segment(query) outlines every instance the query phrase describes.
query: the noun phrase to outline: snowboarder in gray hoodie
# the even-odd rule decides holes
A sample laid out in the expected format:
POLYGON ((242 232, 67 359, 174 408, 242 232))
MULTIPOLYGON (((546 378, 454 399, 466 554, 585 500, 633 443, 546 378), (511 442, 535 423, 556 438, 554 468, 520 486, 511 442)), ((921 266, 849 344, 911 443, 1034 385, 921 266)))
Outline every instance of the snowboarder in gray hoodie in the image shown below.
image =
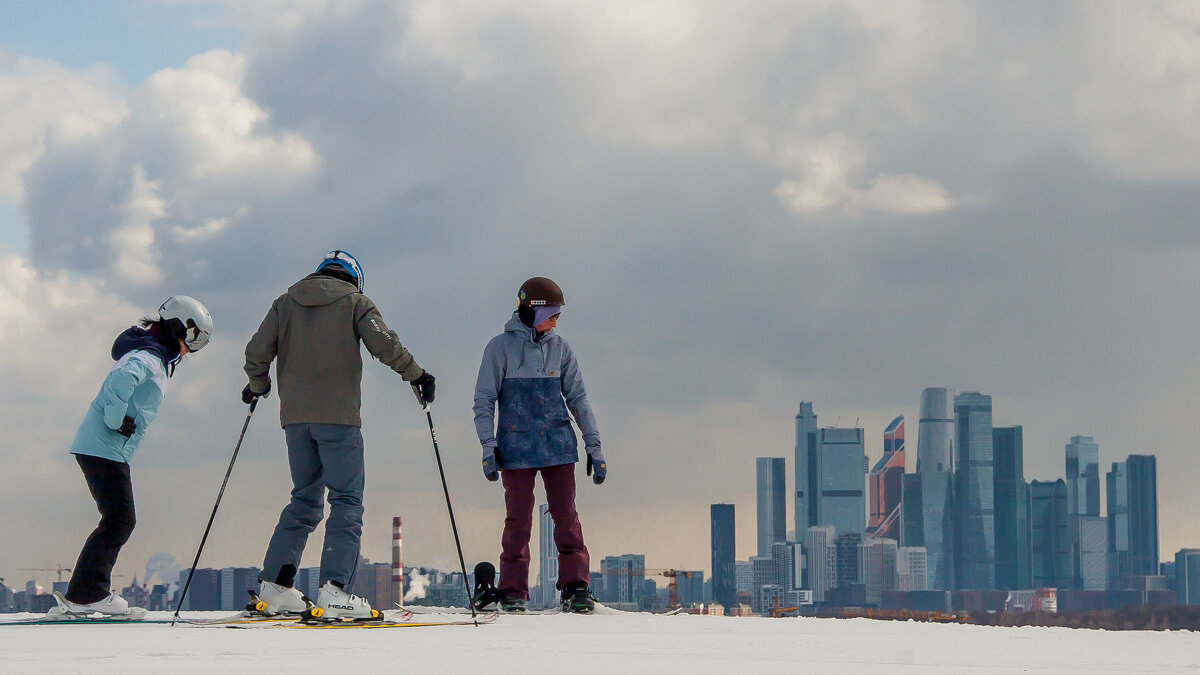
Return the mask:
POLYGON ((579 460, 577 439, 567 411, 572 414, 583 435, 589 473, 597 485, 604 481, 607 473, 597 423, 586 394, 578 363, 568 342, 553 331, 565 303, 560 286, 546 277, 527 279, 518 292, 518 306, 502 332, 486 345, 477 379, 474 401, 475 426, 483 449, 482 470, 489 481, 503 479, 506 509, 498 594, 504 611, 524 611, 528 597, 529 542, 532 526, 535 478, 540 472, 554 524, 554 538, 559 554, 559 577, 556 583, 564 610, 583 613, 594 611, 595 599, 589 591, 589 557, 575 505, 575 465, 579 460), (498 404, 499 420, 494 419, 498 404))
POLYGON ((245 349, 248 383, 241 396, 246 404, 271 392, 270 363, 277 359, 281 425, 285 431, 293 489, 268 546, 260 578, 259 598, 265 614, 303 613, 308 607, 293 581, 308 536, 322 520, 327 489, 330 505, 321 560, 317 605, 326 620, 341 618, 371 619, 381 616, 364 598, 348 593, 359 559, 365 477, 360 412, 362 366, 360 340, 373 356, 410 382, 423 402, 434 400, 434 377, 422 369, 385 323, 374 303, 363 294, 364 277, 357 259, 343 250, 331 251, 314 272, 292 286, 276 300, 245 349))

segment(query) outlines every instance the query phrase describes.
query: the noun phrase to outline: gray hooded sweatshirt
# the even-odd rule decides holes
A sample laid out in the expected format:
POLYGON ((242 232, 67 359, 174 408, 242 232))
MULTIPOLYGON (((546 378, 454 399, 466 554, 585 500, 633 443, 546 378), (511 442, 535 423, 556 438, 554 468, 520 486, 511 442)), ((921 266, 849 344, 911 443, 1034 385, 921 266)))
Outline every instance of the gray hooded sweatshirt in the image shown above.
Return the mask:
POLYGON ((411 382, 424 372, 400 342, 396 333, 387 327, 374 303, 350 283, 317 273, 302 279, 277 298, 245 350, 245 369, 253 392, 267 391, 271 384, 269 370, 272 360, 278 358, 277 373, 281 424, 320 423, 361 426, 360 412, 362 363, 359 341, 364 342, 371 355, 411 382))

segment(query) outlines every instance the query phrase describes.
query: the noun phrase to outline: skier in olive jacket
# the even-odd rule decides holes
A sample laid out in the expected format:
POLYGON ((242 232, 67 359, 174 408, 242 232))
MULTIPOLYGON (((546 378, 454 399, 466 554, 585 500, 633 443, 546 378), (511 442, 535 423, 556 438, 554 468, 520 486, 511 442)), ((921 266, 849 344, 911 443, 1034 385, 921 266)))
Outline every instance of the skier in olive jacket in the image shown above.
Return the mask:
POLYGON ((281 424, 285 432, 293 490, 268 546, 260 578, 259 599, 266 603, 264 613, 302 613, 307 607, 293 581, 308 537, 324 517, 324 494, 328 488, 330 507, 320 568, 320 588, 316 602, 326 617, 375 618, 380 615, 364 598, 347 592, 358 565, 363 511, 364 465, 360 410, 362 366, 360 340, 373 356, 412 383, 422 401, 434 401, 434 376, 424 371, 385 323, 374 303, 363 294, 363 273, 356 258, 343 251, 331 251, 314 272, 295 284, 276 300, 246 348, 245 370, 250 381, 241 394, 246 403, 271 392, 270 363, 277 359, 276 373, 279 384, 281 424))
POLYGON ((569 343, 553 331, 564 304, 562 291, 551 279, 535 277, 525 281, 518 294, 518 307, 502 333, 491 340, 485 348, 478 376, 474 400, 475 425, 483 450, 483 470, 489 482, 504 478, 506 516, 502 542, 499 595, 505 611, 522 611, 528 598, 529 541, 532 525, 535 477, 541 474, 555 528, 554 537, 559 553, 559 578, 556 585, 561 592, 565 611, 592 612, 595 600, 589 590, 589 557, 575 505, 574 465, 579 460, 577 439, 568 414, 568 408, 583 434, 589 472, 597 485, 604 481, 607 471, 596 420, 586 395, 580 369, 569 343), (494 418, 498 403, 499 421, 494 418))

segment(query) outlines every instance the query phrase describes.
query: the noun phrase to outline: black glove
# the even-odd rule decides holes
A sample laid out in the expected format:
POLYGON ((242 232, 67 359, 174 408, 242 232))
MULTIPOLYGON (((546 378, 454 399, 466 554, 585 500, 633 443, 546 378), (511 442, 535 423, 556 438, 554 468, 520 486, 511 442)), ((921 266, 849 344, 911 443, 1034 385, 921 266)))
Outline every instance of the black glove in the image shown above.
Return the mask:
POLYGON ((435 377, 427 371, 423 371, 422 375, 411 383, 414 390, 419 400, 425 404, 429 404, 434 402, 435 394, 435 377))
POLYGON ((249 404, 256 398, 264 398, 268 396, 271 390, 271 385, 268 383, 266 391, 255 393, 248 384, 242 391, 241 397, 244 404, 249 404))
POLYGON ((137 426, 134 419, 129 416, 124 416, 122 425, 115 431, 126 438, 130 438, 137 430, 137 426))

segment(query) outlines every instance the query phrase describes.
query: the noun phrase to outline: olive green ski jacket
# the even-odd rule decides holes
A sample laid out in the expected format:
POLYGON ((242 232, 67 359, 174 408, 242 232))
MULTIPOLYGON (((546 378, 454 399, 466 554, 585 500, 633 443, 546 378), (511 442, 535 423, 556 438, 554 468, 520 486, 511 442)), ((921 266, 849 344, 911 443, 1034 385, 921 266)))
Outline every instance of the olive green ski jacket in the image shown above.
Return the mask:
POLYGON ((253 392, 263 392, 271 389, 270 364, 276 359, 281 424, 312 423, 342 424, 360 427, 362 361, 359 342, 365 343, 370 354, 410 382, 421 376, 423 370, 400 342, 396 333, 388 328, 374 303, 350 283, 318 273, 305 277, 276 299, 245 349, 245 368, 253 392))

